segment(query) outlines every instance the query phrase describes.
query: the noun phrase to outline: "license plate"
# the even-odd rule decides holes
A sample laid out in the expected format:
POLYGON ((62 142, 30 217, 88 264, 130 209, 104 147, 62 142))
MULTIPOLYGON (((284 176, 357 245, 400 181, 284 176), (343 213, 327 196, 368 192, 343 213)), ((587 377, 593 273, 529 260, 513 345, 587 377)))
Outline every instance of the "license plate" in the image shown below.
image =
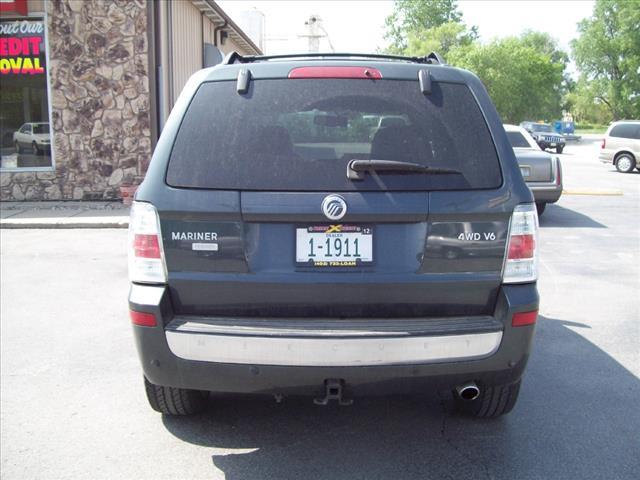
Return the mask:
POLYGON ((523 177, 525 178, 530 176, 530 167, 520 167, 520 170, 523 177))
POLYGON ((318 267, 353 267, 373 263, 373 228, 366 226, 344 225, 321 225, 319 226, 310 226, 296 229, 296 264, 318 267))

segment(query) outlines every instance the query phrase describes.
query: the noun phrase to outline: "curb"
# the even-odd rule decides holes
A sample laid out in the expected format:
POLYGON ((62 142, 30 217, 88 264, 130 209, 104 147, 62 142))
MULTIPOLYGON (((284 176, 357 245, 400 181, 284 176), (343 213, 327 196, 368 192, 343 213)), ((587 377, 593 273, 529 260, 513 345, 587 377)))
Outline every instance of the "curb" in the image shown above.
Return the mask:
POLYGON ((82 218, 84 219, 64 218, 16 219, 6 219, 0 221, 0 229, 99 229, 128 228, 129 220, 129 216, 124 217, 100 218, 82 218))
POLYGON ((624 194, 622 190, 616 189, 565 189, 562 191, 562 195, 578 195, 601 196, 623 196, 624 194))

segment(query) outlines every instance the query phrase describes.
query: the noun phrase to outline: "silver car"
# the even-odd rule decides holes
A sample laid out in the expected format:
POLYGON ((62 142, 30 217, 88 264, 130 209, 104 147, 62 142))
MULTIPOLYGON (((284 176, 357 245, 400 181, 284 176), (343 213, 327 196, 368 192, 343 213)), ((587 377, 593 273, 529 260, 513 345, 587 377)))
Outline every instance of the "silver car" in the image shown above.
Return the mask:
POLYGON ((602 142, 599 158, 603 163, 613 164, 620 173, 629 173, 636 169, 640 170, 640 121, 619 121, 611 124, 608 129, 602 142))
POLYGON ((554 203, 558 201, 563 191, 561 163, 559 157, 542 150, 531 136, 524 128, 513 125, 504 125, 504 127, 519 164, 522 175, 527 185, 533 193, 539 216, 543 213, 548 203, 554 203))
POLYGON ((50 141, 50 134, 49 123, 43 122, 29 122, 23 124, 18 131, 13 134, 13 141, 17 153, 21 153, 26 150, 31 152, 32 154, 37 155, 43 152, 49 152, 51 148, 50 141))

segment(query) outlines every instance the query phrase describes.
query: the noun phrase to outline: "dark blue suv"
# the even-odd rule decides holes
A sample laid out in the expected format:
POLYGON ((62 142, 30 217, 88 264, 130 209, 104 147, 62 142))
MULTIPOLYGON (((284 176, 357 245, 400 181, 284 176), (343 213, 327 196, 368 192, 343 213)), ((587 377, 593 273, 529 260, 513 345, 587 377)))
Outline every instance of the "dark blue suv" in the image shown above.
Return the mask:
POLYGON ((161 135, 145 179, 137 193, 130 219, 130 310, 149 403, 155 410, 168 414, 191 414, 206 408, 209 391, 282 395, 313 394, 317 403, 350 403, 354 396, 401 392, 427 393, 447 390, 472 415, 490 417, 508 413, 514 406, 531 347, 538 307, 536 249, 538 221, 532 194, 526 186, 499 117, 481 82, 472 73, 444 65, 436 54, 418 58, 350 54, 250 57, 231 54, 222 65, 196 72, 184 88, 161 135))

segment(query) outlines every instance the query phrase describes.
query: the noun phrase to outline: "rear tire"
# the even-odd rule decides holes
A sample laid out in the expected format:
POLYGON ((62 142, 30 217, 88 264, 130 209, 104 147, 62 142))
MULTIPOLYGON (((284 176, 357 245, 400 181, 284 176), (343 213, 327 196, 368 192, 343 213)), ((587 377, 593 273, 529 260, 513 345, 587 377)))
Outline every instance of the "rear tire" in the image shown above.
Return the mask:
POLYGON ((557 154, 562 154, 564 149, 564 145, 560 146, 556 146, 556 150, 557 154))
POLYGON ((546 207, 546 203, 536 203, 536 207, 539 218, 544 212, 546 207))
POLYGON ((622 173, 628 173, 632 172, 635 167, 636 169, 636 160, 630 154, 624 153, 616 157, 615 161, 615 165, 617 170, 622 173))
POLYGON ((207 404, 208 392, 171 387, 166 387, 152 384, 144 377, 145 390, 150 406, 156 411, 168 415, 190 415, 202 412, 206 410, 207 404))
POLYGON ((521 380, 512 384, 504 385, 486 386, 481 389, 479 397, 472 401, 466 401, 457 399, 461 408, 466 414, 479 418, 495 418, 509 413, 514 407, 517 401, 521 384, 521 380))

